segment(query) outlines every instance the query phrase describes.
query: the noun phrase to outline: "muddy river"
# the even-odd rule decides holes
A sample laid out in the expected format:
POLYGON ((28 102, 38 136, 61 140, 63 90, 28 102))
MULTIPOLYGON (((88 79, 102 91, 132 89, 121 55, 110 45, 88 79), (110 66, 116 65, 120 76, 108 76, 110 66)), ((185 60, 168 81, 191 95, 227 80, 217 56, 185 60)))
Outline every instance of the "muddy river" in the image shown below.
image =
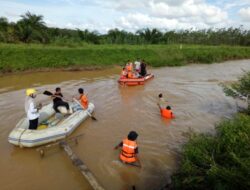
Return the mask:
MULTIPOLYGON (((88 94, 89 100, 95 104, 96 108, 94 114, 98 121, 87 120, 76 129, 71 136, 84 134, 77 146, 72 146, 73 150, 86 164, 94 174, 102 186, 108 190, 129 190, 133 185, 140 190, 158 190, 167 182, 169 175, 177 168, 182 144, 186 142, 190 131, 201 133, 215 133, 214 125, 224 118, 231 117, 236 111, 236 105, 233 99, 225 96, 219 83, 236 81, 244 70, 250 71, 250 60, 243 60, 207 65, 193 65, 178 67, 151 69, 149 70, 156 75, 154 79, 147 82, 144 86, 124 87, 118 85, 117 81, 121 68, 117 68, 101 71, 53 72, 27 73, 4 76, 0 77, 0 148, 1 152, 0 161, 0 190, 16 189, 21 190, 33 189, 40 190, 48 189, 59 190, 79 189, 90 190, 91 187, 61 149, 56 146, 47 150, 45 156, 42 160, 35 148, 19 148, 8 143, 7 139, 10 132, 16 124, 24 115, 25 88, 34 87, 39 90, 48 90, 52 91, 57 87, 61 87, 65 97, 71 97, 77 93, 77 89, 82 86, 88 94), (138 131, 139 156, 143 167, 139 168, 122 164, 118 159, 119 151, 112 149, 127 135, 130 130, 138 131), (176 119, 169 121, 161 118, 157 105, 158 93, 163 93, 176 115, 176 119)), ((51 101, 47 96, 39 95, 37 100, 44 103, 51 101)))

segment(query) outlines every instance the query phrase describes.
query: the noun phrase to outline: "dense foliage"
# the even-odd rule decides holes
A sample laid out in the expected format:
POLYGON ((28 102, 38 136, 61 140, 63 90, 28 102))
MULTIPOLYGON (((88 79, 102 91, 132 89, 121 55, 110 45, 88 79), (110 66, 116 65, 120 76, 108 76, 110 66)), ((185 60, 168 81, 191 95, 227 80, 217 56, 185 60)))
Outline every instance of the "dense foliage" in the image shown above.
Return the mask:
POLYGON ((0 17, 0 42, 15 43, 21 42, 24 43, 54 43, 58 45, 64 45, 77 44, 81 45, 86 43, 97 44, 174 44, 178 43, 187 44, 220 45, 235 45, 250 46, 250 30, 244 30, 243 27, 235 28, 210 29, 198 30, 192 30, 168 31, 170 30, 161 31, 157 29, 141 29, 134 33, 125 31, 124 30, 114 29, 109 30, 107 34, 101 34, 96 31, 83 30, 77 29, 74 30, 70 29, 64 29, 47 27, 43 20, 43 16, 32 14, 28 12, 21 16, 21 19, 15 23, 14 22, 10 22, 4 17, 0 17))
POLYGON ((250 164, 250 117, 242 114, 235 117, 234 119, 225 121, 218 125, 217 128, 218 133, 215 137, 208 135, 198 135, 191 138, 189 142, 185 145, 182 162, 179 171, 172 177, 173 181, 173 189, 208 190, 214 189, 223 190, 245 190, 250 189, 250 174, 249 170, 250 164))
POLYGON ((235 98, 239 98, 243 100, 241 101, 246 101, 248 106, 246 110, 240 110, 248 114, 250 114, 250 72, 245 72, 245 73, 241 78, 240 76, 239 81, 232 83, 230 86, 222 85, 223 87, 223 89, 226 95, 231 96, 235 98))

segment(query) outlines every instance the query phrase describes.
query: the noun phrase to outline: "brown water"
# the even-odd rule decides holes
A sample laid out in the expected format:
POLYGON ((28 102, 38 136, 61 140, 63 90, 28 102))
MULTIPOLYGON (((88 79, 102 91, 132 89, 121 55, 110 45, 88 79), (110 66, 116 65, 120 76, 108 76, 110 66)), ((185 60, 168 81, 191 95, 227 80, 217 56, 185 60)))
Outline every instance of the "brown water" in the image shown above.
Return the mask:
MULTIPOLYGON (((40 90, 53 90, 57 85, 61 87, 65 95, 69 97, 75 93, 79 87, 83 87, 88 94, 89 98, 96 106, 95 112, 96 122, 89 119, 82 124, 71 136, 84 133, 77 146, 72 146, 75 152, 84 161, 104 187, 108 190, 121 190, 130 189, 133 184, 140 190, 157 190, 166 183, 168 177, 175 169, 178 163, 179 153, 182 144, 186 142, 189 131, 208 133, 214 133, 214 124, 226 117, 230 117, 236 110, 235 102, 230 98, 226 97, 218 83, 235 81, 244 72, 241 70, 250 70, 250 60, 244 60, 218 64, 206 65, 194 65, 172 68, 150 69, 156 75, 153 80, 147 82, 145 86, 127 87, 119 87, 117 81, 120 70, 116 68, 111 70, 84 72, 47 72, 28 74, 20 74, 0 77, 0 104, 1 108, 0 115, 0 148, 1 152, 0 161, 0 190, 17 189, 21 190, 32 189, 40 190, 48 189, 59 190, 78 189, 91 190, 90 186, 80 173, 72 164, 63 151, 56 147, 48 150, 44 159, 40 159, 39 155, 35 148, 22 148, 15 147, 7 142, 8 135, 15 125, 24 114, 24 108, 25 88, 33 86, 40 90), (142 169, 124 165, 118 161, 119 151, 112 148, 126 136, 130 130, 136 130, 139 134, 138 140, 139 148, 139 154, 143 167, 142 169), (161 118, 156 104, 158 94, 162 92, 176 115, 176 120, 168 121, 161 118)), ((49 98, 41 94, 37 100, 48 102, 49 98)))

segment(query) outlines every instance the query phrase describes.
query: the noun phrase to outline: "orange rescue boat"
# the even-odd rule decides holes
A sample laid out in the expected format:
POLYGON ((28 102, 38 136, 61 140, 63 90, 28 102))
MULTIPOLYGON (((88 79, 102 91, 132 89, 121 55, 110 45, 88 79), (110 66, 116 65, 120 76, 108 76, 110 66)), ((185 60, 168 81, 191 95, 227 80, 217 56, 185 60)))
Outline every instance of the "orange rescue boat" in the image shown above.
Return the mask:
POLYGON ((152 74, 148 74, 144 77, 136 78, 128 78, 121 76, 118 81, 119 84, 124 85, 132 86, 139 85, 144 85, 145 82, 153 78, 155 76, 152 74))

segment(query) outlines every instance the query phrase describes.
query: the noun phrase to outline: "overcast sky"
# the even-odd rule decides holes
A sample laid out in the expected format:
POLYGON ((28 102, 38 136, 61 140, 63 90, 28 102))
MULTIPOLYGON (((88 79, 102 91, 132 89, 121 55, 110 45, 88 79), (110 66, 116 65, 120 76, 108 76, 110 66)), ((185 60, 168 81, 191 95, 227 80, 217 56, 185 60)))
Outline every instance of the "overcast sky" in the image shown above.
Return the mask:
POLYGON ((44 20, 48 26, 64 28, 76 28, 93 30, 97 30, 102 33, 106 33, 110 29, 114 28, 123 29, 127 31, 135 31, 144 28, 154 28, 171 30, 174 29, 188 29, 192 28, 199 29, 207 28, 236 27, 243 25, 245 29, 250 29, 250 0, 0 0, 0 16, 6 17, 11 21, 16 21, 20 19, 20 15, 28 11, 32 13, 39 14, 44 16, 44 20))

